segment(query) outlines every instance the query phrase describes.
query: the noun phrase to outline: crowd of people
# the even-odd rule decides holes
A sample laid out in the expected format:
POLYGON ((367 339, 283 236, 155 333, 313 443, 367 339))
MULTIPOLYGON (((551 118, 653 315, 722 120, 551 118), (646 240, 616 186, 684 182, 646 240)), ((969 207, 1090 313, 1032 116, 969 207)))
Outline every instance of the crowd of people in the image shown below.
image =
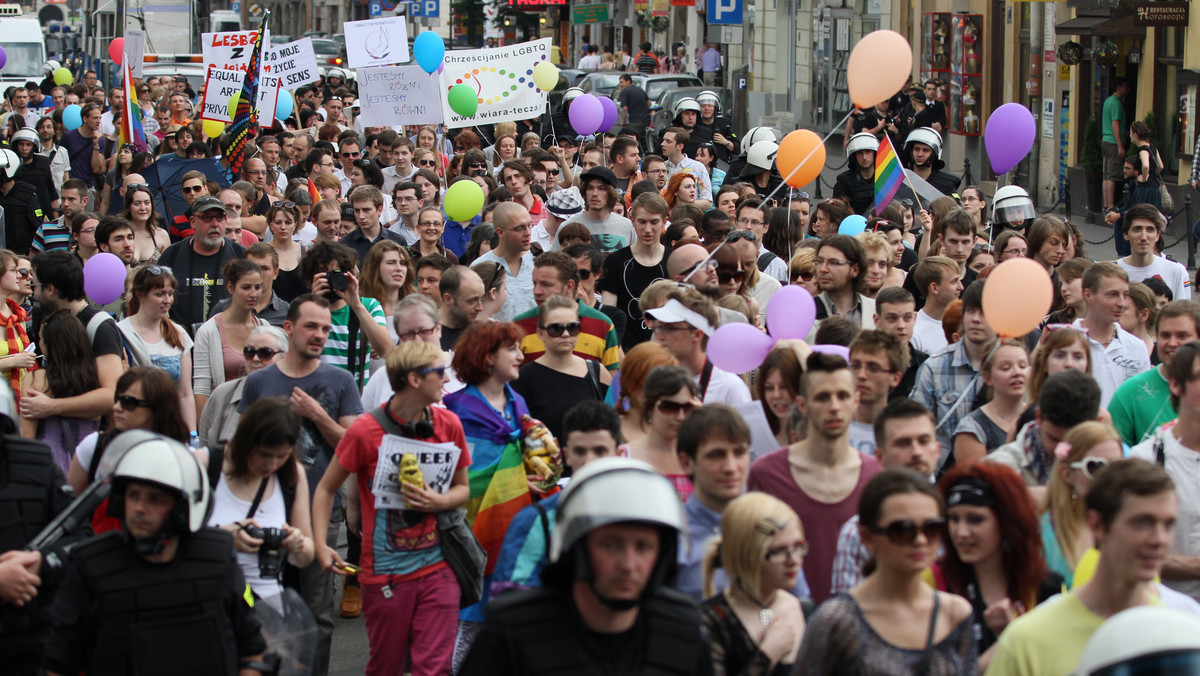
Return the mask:
POLYGON ((362 127, 345 74, 337 72, 296 92, 297 114, 256 135, 237 181, 226 188, 198 169, 178 178, 187 212, 168 220, 142 172, 168 154, 218 165, 229 138, 206 139, 186 79, 161 77, 137 83, 152 147, 116 146, 123 89, 30 83, 9 93, 0 184, 7 247, 0 251, 0 368, 15 397, 0 414, 6 482, 1 494, 0 525, 0 640, 10 673, 270 673, 272 654, 262 618, 297 593, 316 624, 308 673, 328 674, 335 614, 365 622, 371 674, 697 673, 702 674, 1059 674, 1073 671, 1097 627, 1124 609, 1153 603, 1200 616, 1199 388, 1200 314, 1187 269, 1160 252, 1166 219, 1154 205, 1134 201, 1118 215, 1130 253, 1113 262, 1088 259, 1079 230, 1053 215, 1040 216, 1017 185, 989 197, 943 169, 941 136, 917 89, 891 102, 923 121, 904 135, 901 160, 945 196, 894 201, 876 214, 871 187, 881 121, 847 137, 850 165, 826 201, 785 187, 773 163, 781 132, 764 126, 734 134, 715 94, 684 100, 654 148, 628 126, 588 139, 539 133, 566 114, 463 129, 362 127), (789 285, 813 295, 817 319, 806 339, 779 340, 760 365, 741 374, 720 368, 707 352, 713 332, 734 322, 765 330, 768 308, 789 285), (1044 321, 1026 335, 998 335, 989 323, 983 293, 996 267, 1018 257, 1033 260, 1055 289, 1044 321), (103 485, 112 493, 58 549, 25 546, 71 498, 103 485), (85 263, 104 252, 125 264, 125 294, 102 307, 89 298, 85 263), (461 222, 445 216, 445 190, 469 180, 486 195, 480 214, 461 222), (83 127, 64 132, 61 107, 74 99, 83 104, 83 127), (838 234, 852 213, 868 218, 863 233, 838 234))

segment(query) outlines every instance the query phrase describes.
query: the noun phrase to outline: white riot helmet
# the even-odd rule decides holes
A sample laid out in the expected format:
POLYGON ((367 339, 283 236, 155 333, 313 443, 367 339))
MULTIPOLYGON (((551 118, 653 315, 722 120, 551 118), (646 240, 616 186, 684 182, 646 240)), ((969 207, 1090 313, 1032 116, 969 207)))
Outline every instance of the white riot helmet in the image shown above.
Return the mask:
POLYGON ((769 171, 774 165, 776 156, 780 146, 773 141, 763 140, 755 143, 749 147, 746 157, 746 165, 742 172, 740 177, 744 178, 759 174, 764 171, 769 171))
POLYGON ((998 189, 992 198, 992 220, 995 225, 1002 226, 1006 224, 1026 222, 1037 217, 1033 203, 1025 189, 1016 185, 1007 185, 998 189))
POLYGON ((106 448, 100 470, 97 474, 97 480, 111 476, 113 487, 109 502, 108 515, 121 519, 125 517, 124 503, 126 485, 132 481, 149 483, 177 494, 179 499, 173 512, 158 534, 148 542, 138 542, 139 551, 149 553, 162 546, 170 536, 199 531, 208 520, 212 507, 211 496, 207 475, 188 449, 179 442, 159 434, 143 430, 131 430, 116 436, 106 448))
POLYGON ((708 104, 715 106, 717 112, 720 112, 721 106, 721 100, 718 94, 710 90, 705 90, 698 94, 695 98, 698 104, 702 106, 708 104))
POLYGON ((921 127, 910 132, 905 142, 905 149, 909 148, 914 143, 921 143, 928 146, 933 150, 933 160, 940 160, 942 145, 942 138, 939 132, 930 127, 921 127))
POLYGON ((35 148, 39 144, 40 140, 38 135, 34 129, 29 127, 23 127, 12 134, 11 142, 13 148, 18 141, 25 141, 34 144, 35 148))
POLYGON ((580 87, 570 87, 562 94, 562 103, 565 104, 582 95, 585 93, 580 87))
POLYGON ((875 135, 867 132, 860 132, 852 136, 847 144, 846 150, 847 156, 853 157, 855 153, 865 150, 869 150, 873 152, 878 151, 879 145, 879 140, 875 135))
POLYGON ((677 102, 674 109, 675 116, 679 116, 683 111, 692 111, 698 114, 701 112, 700 105, 695 98, 689 97, 684 97, 677 102))
POLYGON ((57 70, 62 67, 60 62, 56 60, 48 60, 43 64, 42 68, 43 72, 47 73, 52 75, 57 70))
MULTIPOLYGON (((552 565, 570 567, 564 571, 577 579, 590 581, 592 576, 590 560, 580 546, 587 535, 595 529, 610 525, 625 523, 654 526, 660 531, 660 550, 654 573, 643 594, 653 593, 655 587, 664 583, 675 564, 680 539, 686 546, 688 534, 685 513, 673 486, 651 466, 642 462, 625 458, 611 457, 593 461, 577 472, 563 492, 557 508, 557 519, 550 546, 549 559, 552 565)), ((609 600, 597 595, 609 607, 628 609, 636 605, 638 600, 609 600)))
POLYGON ((6 178, 10 179, 14 178, 15 174, 21 166, 21 159, 12 149, 4 148, 0 150, 0 170, 6 178))
POLYGON ((327 73, 326 79, 337 78, 345 82, 346 78, 346 74, 345 71, 339 68, 330 68, 327 73))
POLYGON ((783 135, 781 131, 772 127, 751 127, 742 139, 742 144, 743 152, 748 152, 748 149, 756 143, 762 141, 772 141, 777 144, 782 141, 783 135))
POLYGON ((1136 674, 1146 676, 1165 676, 1175 674, 1194 674, 1200 672, 1200 620, 1193 615, 1170 607, 1146 605, 1128 609, 1118 613, 1106 621, 1094 632, 1083 650, 1075 676, 1115 676, 1119 674, 1136 674))

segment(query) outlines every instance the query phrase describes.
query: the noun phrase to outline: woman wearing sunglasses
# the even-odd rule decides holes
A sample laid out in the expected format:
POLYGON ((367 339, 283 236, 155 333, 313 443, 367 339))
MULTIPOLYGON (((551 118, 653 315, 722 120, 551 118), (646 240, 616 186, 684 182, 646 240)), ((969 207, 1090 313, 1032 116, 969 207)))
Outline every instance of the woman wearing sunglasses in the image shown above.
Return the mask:
POLYGON ((704 589, 707 599, 701 606, 701 620, 708 634, 708 646, 717 676, 752 674, 779 676, 792 673, 805 630, 805 621, 798 599, 792 595, 808 548, 798 516, 785 502, 764 493, 751 492, 734 499, 723 511, 720 536, 707 542, 704 566, 704 589), (714 582, 718 568, 723 574, 724 589, 715 594, 714 582))
POLYGON ((34 355, 25 351, 32 342, 25 331, 29 316, 16 299, 20 297, 30 278, 28 273, 22 278, 20 258, 13 252, 6 249, 0 249, 0 263, 4 271, 0 276, 0 356, 0 373, 4 374, 17 397, 18 404, 23 381, 36 364, 34 355))
POLYGON ((650 464, 661 474, 672 482, 682 502, 686 502, 692 492, 692 483, 680 464, 676 448, 679 429, 688 413, 701 405, 699 387, 685 368, 678 366, 664 366, 653 369, 647 377, 642 392, 645 436, 630 443, 628 447, 629 457, 650 464))
POLYGON ((225 381, 213 389, 201 416, 198 431, 201 447, 226 442, 233 437, 240 420, 238 409, 241 403, 246 376, 281 360, 288 350, 288 337, 280 328, 264 324, 251 330, 241 351, 245 366, 245 376, 225 381))
POLYGON ((611 376, 597 361, 584 359, 574 353, 582 327, 576 301, 562 296, 551 296, 539 306, 537 336, 544 346, 545 352, 534 361, 524 364, 520 370, 520 377, 512 387, 524 397, 532 416, 544 422, 553 436, 562 441, 561 426, 563 415, 578 402, 591 399, 603 401, 611 376))
POLYGON ((1047 565, 1061 576, 1067 589, 1073 588, 1076 568, 1094 546, 1091 532, 1086 523, 1085 499, 1094 475, 1107 464, 1123 457, 1121 438, 1113 428, 1103 422, 1087 421, 1072 428, 1054 450, 1055 460, 1047 490, 1039 524, 1047 565))
MULTIPOLYGON (((442 175, 444 169, 448 164, 449 158, 445 153, 437 151, 437 132, 434 126, 427 125, 421 127, 415 140, 417 148, 434 153, 434 168, 439 175, 442 175)), ((414 154, 414 165, 420 167, 426 166, 418 163, 416 154, 414 154)))
POLYGON ((118 323, 133 352, 147 354, 150 363, 167 373, 176 382, 179 407, 189 430, 196 429, 197 413, 192 384, 193 372, 192 352, 193 342, 185 329, 170 319, 168 314, 175 300, 177 282, 170 268, 151 265, 137 268, 133 274, 129 297, 126 307, 127 316, 118 323))
MULTIPOLYGON (((111 427, 103 432, 88 434, 77 446, 67 474, 67 480, 78 495, 94 480, 106 448, 114 437, 125 431, 139 429, 156 432, 184 444, 188 443, 190 426, 183 418, 176 383, 165 371, 152 366, 130 368, 117 380, 111 418, 111 427)), ((107 515, 107 502, 94 511, 92 524, 96 533, 120 528, 120 521, 107 515)))
POLYGON ((229 306, 204 322, 196 332, 195 343, 192 351, 194 366, 194 390, 196 411, 202 416, 213 390, 226 382, 240 378, 247 374, 247 361, 242 353, 248 338, 254 328, 267 325, 268 321, 258 318, 254 313, 262 292, 263 278, 258 264, 244 258, 228 261, 222 272, 229 295, 229 306))
POLYGON ((905 469, 889 469, 876 474, 865 486, 859 500, 860 537, 872 556, 867 565, 872 571, 855 587, 826 601, 809 620, 794 673, 800 676, 822 676, 828 674, 868 674, 894 676, 972 676, 978 673, 970 604, 961 597, 931 589, 921 578, 934 562, 946 531, 944 499, 927 477, 905 469))
POLYGON ((134 267, 144 264, 157 262, 162 253, 171 244, 169 235, 155 209, 150 188, 144 184, 132 184, 126 188, 124 199, 124 208, 121 215, 131 223, 134 235, 134 261, 130 264, 134 267))
POLYGON ((1063 577, 1047 567, 1035 510, 1023 480, 1014 470, 1000 464, 980 462, 970 466, 958 465, 939 484, 946 501, 949 545, 932 572, 937 588, 967 598, 972 608, 972 620, 978 644, 980 674, 987 669, 997 639, 1009 622, 1062 590, 1063 577))

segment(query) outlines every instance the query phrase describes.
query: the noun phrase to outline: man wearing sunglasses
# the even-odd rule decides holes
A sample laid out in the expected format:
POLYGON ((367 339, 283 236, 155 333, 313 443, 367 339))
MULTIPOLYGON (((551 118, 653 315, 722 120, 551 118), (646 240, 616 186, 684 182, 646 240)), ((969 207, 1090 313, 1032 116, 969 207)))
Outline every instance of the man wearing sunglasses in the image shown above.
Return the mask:
POLYGON ((801 519, 811 548, 804 562, 805 575, 812 592, 812 598, 818 604, 829 598, 832 585, 832 570, 840 527, 856 513, 860 494, 868 480, 883 469, 875 458, 861 454, 850 445, 849 432, 858 400, 855 378, 842 357, 818 352, 808 356, 795 404, 807 421, 807 433, 804 440, 762 457, 752 465, 746 489, 766 492, 788 503, 801 519))
MULTIPOLYGON (((1182 557, 1172 552, 1172 542, 1192 537, 1184 523, 1176 521, 1187 502, 1185 487, 1173 481, 1170 472, 1138 458, 1115 460, 1095 476, 1086 495, 1086 526, 1099 553, 1093 578, 1075 587, 1055 601, 1042 604, 1008 624, 1000 638, 987 673, 991 676, 1029 676, 1073 673, 1093 633, 1111 617, 1133 606, 1161 604, 1194 611, 1195 602, 1188 604, 1170 599, 1172 590, 1154 583, 1158 575, 1169 581, 1173 562, 1185 559, 1194 571, 1197 557, 1182 557)), ((1117 669, 1092 671, 1086 673, 1133 673, 1117 669)), ((1160 673, 1183 673, 1177 668, 1165 667, 1160 673)))
POLYGON ((612 323, 607 316, 577 298, 579 275, 575 261, 564 252, 544 252, 534 259, 533 278, 533 295, 537 306, 516 316, 513 321, 525 334, 520 343, 520 348, 524 354, 526 364, 545 354, 546 346, 537 335, 541 304, 554 295, 577 300, 580 332, 573 354, 586 359, 598 361, 611 371, 619 369, 620 344, 612 323))
POLYGON ((645 310, 646 322, 652 329, 654 338, 688 370, 700 386, 703 403, 723 403, 737 406, 750 401, 749 389, 738 376, 716 367, 709 359, 706 351, 708 340, 715 330, 719 317, 714 303, 695 289, 683 288, 669 292, 665 306, 645 310))
MULTIPOLYGON (((671 279, 682 284, 690 285, 715 303, 720 298, 720 291, 717 262, 702 245, 689 243, 681 245, 671 252, 667 260, 667 271, 671 279)), ((719 325, 735 322, 747 323, 745 314, 718 305, 719 325)))
POLYGON ((337 159, 339 166, 333 173, 339 180, 341 184, 341 193, 346 196, 350 191, 352 187, 350 178, 346 175, 346 171, 354 161, 362 158, 361 146, 357 138, 344 138, 339 143, 339 150, 337 159))
POLYGON ((1141 443, 1154 434, 1161 426, 1175 419, 1176 413, 1170 403, 1170 391, 1168 382, 1168 367, 1179 348, 1200 338, 1200 304, 1189 300, 1176 300, 1167 303, 1159 310, 1155 322, 1156 348, 1160 361, 1159 365, 1128 380, 1119 387, 1107 406, 1113 425, 1125 443, 1131 446, 1141 443))

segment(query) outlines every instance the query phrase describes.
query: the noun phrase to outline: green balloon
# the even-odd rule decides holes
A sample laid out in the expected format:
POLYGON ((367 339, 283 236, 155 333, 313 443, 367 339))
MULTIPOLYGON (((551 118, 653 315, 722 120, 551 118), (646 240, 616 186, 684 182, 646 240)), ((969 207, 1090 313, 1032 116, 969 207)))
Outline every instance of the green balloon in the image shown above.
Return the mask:
POLYGON ((472 117, 476 114, 478 106, 478 100, 474 90, 469 84, 458 84, 450 89, 448 95, 448 102, 451 109, 457 114, 463 117, 472 117))
POLYGON ((464 222, 469 221, 481 212, 484 205, 484 195, 481 187, 473 181, 460 181, 449 187, 444 196, 443 204, 446 215, 453 221, 464 222))

